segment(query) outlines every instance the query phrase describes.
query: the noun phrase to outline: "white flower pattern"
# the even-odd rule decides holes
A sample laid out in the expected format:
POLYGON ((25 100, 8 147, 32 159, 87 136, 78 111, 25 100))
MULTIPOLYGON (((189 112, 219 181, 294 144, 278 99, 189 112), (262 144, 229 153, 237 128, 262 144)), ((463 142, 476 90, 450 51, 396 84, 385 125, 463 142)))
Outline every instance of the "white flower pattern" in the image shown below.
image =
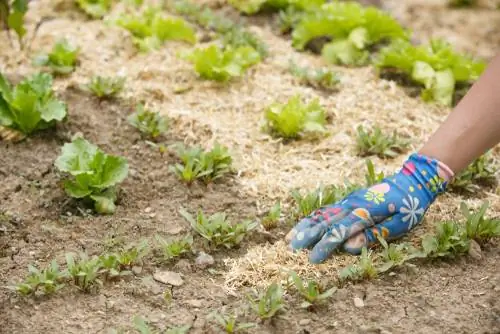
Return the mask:
POLYGON ((416 197, 408 196, 409 201, 404 197, 403 202, 404 206, 400 208, 400 212, 406 215, 402 219, 403 222, 409 222, 408 227, 408 231, 418 224, 421 218, 425 211, 421 206, 419 209, 420 200, 416 197))

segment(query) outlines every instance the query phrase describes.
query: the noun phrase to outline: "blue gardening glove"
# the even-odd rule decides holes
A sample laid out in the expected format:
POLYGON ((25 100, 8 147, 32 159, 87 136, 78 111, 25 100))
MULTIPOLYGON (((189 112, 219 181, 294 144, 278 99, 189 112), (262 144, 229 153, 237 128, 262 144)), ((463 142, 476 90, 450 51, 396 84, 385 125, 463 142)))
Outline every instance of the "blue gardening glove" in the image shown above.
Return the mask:
POLYGON ((377 242, 377 234, 387 240, 391 240, 401 237, 421 222, 426 211, 440 193, 445 191, 447 183, 453 176, 453 172, 444 164, 438 161, 419 154, 412 154, 404 164, 401 170, 394 175, 384 178, 382 182, 369 188, 355 191, 337 203, 318 209, 309 216, 301 220, 290 233, 291 246, 294 250, 313 247, 309 257, 312 263, 320 263, 327 259, 334 250, 341 248, 350 253, 359 254, 362 248, 371 246, 377 242))

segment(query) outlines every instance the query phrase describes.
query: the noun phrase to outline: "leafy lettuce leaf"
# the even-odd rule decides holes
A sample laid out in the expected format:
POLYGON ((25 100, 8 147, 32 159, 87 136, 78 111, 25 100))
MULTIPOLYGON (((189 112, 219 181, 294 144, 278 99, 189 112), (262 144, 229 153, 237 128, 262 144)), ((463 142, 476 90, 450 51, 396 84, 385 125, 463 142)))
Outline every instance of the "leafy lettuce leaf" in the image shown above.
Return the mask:
POLYGON ((94 19, 100 19, 106 15, 112 7, 113 1, 111 0, 76 0, 78 6, 88 15, 94 19))
POLYGON ((68 74, 74 71, 76 66, 78 62, 78 57, 80 52, 80 48, 73 45, 69 43, 66 39, 62 39, 57 42, 52 49, 50 53, 46 54, 42 54, 38 56, 34 59, 34 64, 38 66, 46 66, 50 67, 53 72, 57 74, 68 74))
POLYGON ((128 173, 128 164, 125 158, 105 154, 96 146, 81 138, 76 138, 71 143, 67 143, 63 146, 61 154, 55 161, 55 165, 59 171, 69 173, 73 178, 65 181, 64 186, 68 195, 75 198, 87 198, 93 200, 97 212, 106 214, 113 213, 115 208, 116 194, 116 186, 124 180, 128 173))
POLYGON ((325 0, 229 0, 230 4, 241 12, 248 14, 254 14, 260 11, 264 8, 277 9, 283 9, 291 7, 300 10, 305 10, 318 7, 325 3, 325 0))

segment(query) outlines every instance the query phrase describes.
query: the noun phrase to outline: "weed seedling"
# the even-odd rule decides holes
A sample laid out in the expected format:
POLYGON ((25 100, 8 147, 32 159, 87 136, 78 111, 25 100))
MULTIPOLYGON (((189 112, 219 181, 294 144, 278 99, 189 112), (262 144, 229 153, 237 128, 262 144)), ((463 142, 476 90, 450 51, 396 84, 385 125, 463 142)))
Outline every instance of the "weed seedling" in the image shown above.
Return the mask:
POLYGON ((216 213, 208 217, 200 210, 197 215, 196 218, 186 211, 181 208, 180 212, 183 217, 188 221, 196 232, 208 241, 209 245, 215 248, 222 246, 228 248, 232 248, 241 243, 247 233, 256 228, 257 224, 256 222, 246 221, 232 225, 230 223, 224 213, 216 213))
POLYGON ((156 236, 156 239, 159 245, 164 261, 168 262, 173 259, 181 256, 191 251, 193 241, 193 237, 190 235, 186 236, 186 237, 170 241, 168 241, 163 238, 159 236, 156 236))
POLYGON ((4 0, 0 2, 0 20, 1 30, 6 30, 10 39, 10 30, 12 30, 16 33, 21 49, 25 48, 24 47, 23 39, 27 32, 24 24, 25 22, 25 15, 28 10, 28 0, 16 0, 14 1, 4 0))
POLYGON ((73 278, 74 284, 80 289, 85 292, 89 292, 93 291, 103 284, 99 278, 101 271, 102 267, 100 259, 96 256, 89 258, 85 253, 81 253, 76 261, 74 255, 75 254, 68 253, 66 256, 67 272, 69 276, 73 278))
POLYGON ((129 123, 140 131, 144 135, 154 139, 163 134, 167 132, 169 125, 169 119, 165 116, 160 115, 158 112, 154 112, 149 110, 145 108, 143 104, 139 104, 136 109, 136 111, 127 118, 129 123))
POLYGON ((382 182, 386 175, 382 172, 376 173, 375 170, 374 166, 372 161, 368 159, 367 161, 366 159, 366 166, 367 170, 365 174, 366 186, 369 187, 379 183, 382 182))
POLYGON ((210 319, 214 319, 225 332, 229 334, 236 333, 243 331, 250 328, 255 327, 255 323, 237 323, 238 316, 236 315, 221 314, 217 312, 213 312, 207 317, 210 319))
POLYGON ((398 134, 394 131, 392 136, 385 135, 379 127, 375 127, 372 131, 367 131, 360 125, 357 129, 356 147, 358 156, 365 156, 376 155, 381 158, 395 158, 399 154, 405 151, 409 144, 408 140, 400 138, 398 134))
POLYGON ((338 200, 342 198, 356 186, 345 188, 340 188, 333 185, 327 186, 321 186, 309 193, 303 195, 296 189, 292 190, 291 195, 297 205, 294 211, 294 219, 299 219, 304 217, 310 214, 314 211, 326 205, 333 204, 338 200))
POLYGON ((57 263, 54 259, 49 266, 45 270, 40 270, 30 264, 28 268, 29 273, 24 282, 9 287, 9 289, 15 291, 24 296, 33 295, 38 292, 44 295, 49 295, 54 293, 64 287, 62 283, 66 277, 65 273, 60 271, 57 263))
POLYGON ((284 291, 282 287, 278 283, 273 283, 263 291, 259 293, 254 297, 248 296, 251 306, 255 313, 263 320, 270 319, 277 315, 278 312, 284 310, 284 291))
POLYGON ((486 185, 487 186, 496 184, 496 173, 498 170, 498 166, 493 161, 489 155, 485 154, 475 160, 463 171, 456 176, 451 183, 450 186, 452 190, 460 191, 462 190, 470 193, 474 193, 480 190, 482 186, 486 185))
POLYGON ((293 75, 299 79, 301 83, 312 87, 326 90, 331 91, 336 91, 340 82, 339 76, 334 72, 330 70, 326 69, 312 69, 299 67, 299 66, 292 62, 291 61, 289 70, 293 75))
POLYGON ((281 204, 279 201, 274 205, 272 206, 267 215, 263 218, 261 223, 263 227, 267 230, 275 229, 278 225, 281 214, 281 204))
POLYGON ((131 274, 131 272, 126 270, 121 270, 121 266, 118 260, 118 256, 115 254, 103 254, 99 256, 99 260, 102 268, 102 272, 106 280, 111 280, 119 277, 126 276, 131 274))
POLYGON ((409 244, 405 243, 401 243, 397 244, 394 243, 388 244, 386 240, 379 235, 376 236, 383 248, 382 252, 379 254, 381 262, 380 264, 377 264, 376 269, 378 273, 384 273, 392 269, 400 267, 404 265, 410 260, 417 257, 421 257, 420 252, 415 248, 409 244))
POLYGON ((139 265, 144 257, 149 253, 149 247, 148 242, 144 239, 139 245, 135 246, 132 245, 117 254, 117 258, 121 269, 131 269, 135 265, 139 265))
POLYGON ((469 250, 470 244, 470 240, 468 239, 461 226, 455 222, 442 222, 437 227, 437 231, 435 235, 427 235, 422 240, 422 247, 425 255, 432 258, 443 257, 453 257, 457 255, 465 253, 469 250))
POLYGON ((468 239, 472 239, 479 243, 487 241, 492 238, 500 236, 500 219, 493 219, 485 217, 485 213, 489 206, 489 202, 484 202, 478 212, 471 212, 465 203, 461 203, 460 208, 463 214, 466 219, 465 226, 465 232, 468 239))
POLYGON ((364 247, 358 260, 358 262, 345 268, 340 271, 339 276, 340 280, 343 281, 349 280, 354 281, 359 281, 365 279, 372 279, 378 276, 378 272, 373 260, 373 253, 364 247))
POLYGON ((78 61, 78 56, 81 49, 69 43, 66 39, 62 39, 56 43, 50 53, 46 54, 42 54, 36 57, 33 64, 40 66, 47 66, 56 74, 66 75, 74 71, 77 65, 78 61))
POLYGON ((293 271, 291 271, 290 274, 294 284, 297 289, 299 293, 305 301, 301 303, 301 307, 307 309, 311 309, 316 306, 324 302, 333 295, 337 289, 336 287, 331 288, 321 293, 320 285, 314 281, 304 281, 293 271))
POLYGON ((112 77, 108 77, 94 76, 87 85, 83 87, 86 91, 90 92, 96 96, 101 99, 108 98, 112 98, 119 94, 123 90, 125 82, 125 77, 118 77, 114 78, 112 77))
POLYGON ((100 19, 106 15, 112 7, 113 1, 111 0, 76 0, 76 2, 81 9, 83 11, 89 16, 94 19, 100 19))

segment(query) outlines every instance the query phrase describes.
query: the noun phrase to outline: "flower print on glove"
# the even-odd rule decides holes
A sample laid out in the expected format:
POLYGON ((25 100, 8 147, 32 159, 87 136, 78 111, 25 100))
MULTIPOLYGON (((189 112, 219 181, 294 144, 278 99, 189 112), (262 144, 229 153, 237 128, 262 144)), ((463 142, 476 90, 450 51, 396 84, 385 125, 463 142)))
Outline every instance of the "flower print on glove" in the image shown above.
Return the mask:
POLYGON ((291 241, 292 249, 312 248, 310 255, 310 261, 314 263, 320 263, 327 259, 336 249, 342 248, 346 251, 355 254, 359 254, 362 248, 375 244, 377 240, 377 235, 381 235, 385 240, 392 240, 401 237, 421 222, 426 211, 440 193, 444 192, 448 183, 453 176, 453 172, 443 163, 419 154, 412 154, 404 164, 401 170, 394 175, 384 178, 380 183, 365 189, 355 191, 337 203, 320 208, 307 217, 303 219, 293 228, 288 237, 291 241))

